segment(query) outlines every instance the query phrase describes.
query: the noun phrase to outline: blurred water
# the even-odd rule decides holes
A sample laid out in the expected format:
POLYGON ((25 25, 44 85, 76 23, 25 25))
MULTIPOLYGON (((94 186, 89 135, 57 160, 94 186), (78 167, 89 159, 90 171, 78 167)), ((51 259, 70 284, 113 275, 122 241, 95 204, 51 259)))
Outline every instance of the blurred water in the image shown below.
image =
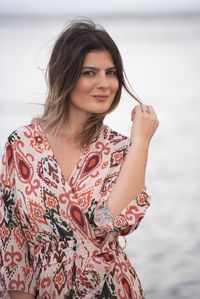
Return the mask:
MULTIPOLYGON (((152 197, 152 204, 138 231, 128 237, 128 243, 127 252, 139 276, 148 299, 190 298, 195 299, 200 298, 200 212, 199 171, 200 173, 199 151, 200 143, 199 132, 200 94, 200 20, 196 18, 184 19, 148 19, 139 20, 129 19, 102 19, 96 20, 107 29, 118 45, 122 54, 127 75, 134 89, 146 103, 154 106, 160 119, 160 126, 152 142, 150 150, 146 184, 152 197)), ((60 19, 18 20, 0 20, 0 57, 1 61, 0 76, 0 150, 1 154, 7 135, 14 129, 29 122, 34 115, 41 112, 41 106, 27 104, 33 102, 44 102, 46 89, 42 73, 38 68, 45 67, 54 37, 60 32, 67 20, 60 19)), ((107 124, 124 134, 130 134, 130 112, 135 103, 124 94, 119 108, 105 120, 107 124)))

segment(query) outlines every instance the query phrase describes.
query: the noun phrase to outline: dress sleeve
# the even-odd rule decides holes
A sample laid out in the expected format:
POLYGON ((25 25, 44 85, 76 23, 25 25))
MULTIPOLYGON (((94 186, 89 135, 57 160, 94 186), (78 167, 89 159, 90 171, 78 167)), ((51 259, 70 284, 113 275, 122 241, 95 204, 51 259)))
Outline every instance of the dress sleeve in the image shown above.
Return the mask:
POLYGON ((27 242, 24 236, 20 221, 18 210, 18 204, 16 196, 16 180, 13 147, 10 142, 7 142, 5 148, 4 155, 3 153, 0 175, 0 298, 6 298, 6 291, 11 290, 16 290, 34 294, 36 286, 36 280, 34 279, 34 275, 29 257, 29 252, 27 242))
POLYGON ((98 228, 98 229, 102 230, 119 232, 120 235, 126 235, 128 234, 137 228, 140 222, 145 215, 146 211, 150 204, 150 196, 148 196, 146 192, 146 187, 144 190, 135 198, 122 210, 120 214, 114 217, 109 210, 108 205, 108 199, 110 195, 109 193, 104 197, 100 201, 97 205, 95 210, 94 217, 94 222, 98 228))

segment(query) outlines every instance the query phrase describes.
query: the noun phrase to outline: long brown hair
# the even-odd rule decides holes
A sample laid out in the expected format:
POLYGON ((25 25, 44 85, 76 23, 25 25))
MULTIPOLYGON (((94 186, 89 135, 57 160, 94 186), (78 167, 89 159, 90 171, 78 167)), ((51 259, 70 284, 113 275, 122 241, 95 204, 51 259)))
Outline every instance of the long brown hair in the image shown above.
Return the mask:
POLYGON ((49 129, 52 133, 56 134, 63 124, 67 116, 69 97, 70 92, 76 84, 81 74, 83 64, 85 56, 88 52, 95 50, 107 50, 111 55, 116 68, 119 86, 114 99, 109 109, 105 113, 97 114, 92 114, 87 121, 79 139, 82 145, 90 143, 92 139, 101 129, 105 116, 116 108, 120 100, 122 87, 137 101, 140 103, 140 101, 129 89, 125 81, 125 77, 121 55, 115 43, 103 27, 89 20, 82 21, 72 21, 61 33, 54 45, 50 59, 46 71, 46 78, 48 85, 48 95, 44 107, 43 116, 33 118, 33 122, 38 122, 46 133, 49 129))

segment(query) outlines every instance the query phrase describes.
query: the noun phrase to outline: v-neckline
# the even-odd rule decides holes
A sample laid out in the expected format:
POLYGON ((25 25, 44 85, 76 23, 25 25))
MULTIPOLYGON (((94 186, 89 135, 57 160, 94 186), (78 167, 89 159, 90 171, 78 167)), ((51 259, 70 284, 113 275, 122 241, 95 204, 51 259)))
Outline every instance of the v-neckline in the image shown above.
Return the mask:
POLYGON ((53 156, 58 168, 60 172, 61 176, 63 179, 66 185, 70 187, 71 188, 70 182, 72 178, 75 174, 77 170, 77 167, 83 158, 84 156, 84 151, 86 151, 90 146, 90 150, 93 144, 96 143, 100 136, 106 126, 107 125, 103 125, 103 126, 97 137, 95 138, 93 142, 89 143, 91 144, 85 149, 86 150, 80 151, 79 158, 77 162, 72 170, 71 174, 69 175, 68 179, 66 178, 58 161, 54 152, 51 147, 47 137, 46 138, 46 134, 43 131, 41 125, 38 123, 36 123, 39 129, 39 133, 43 135, 42 136, 48 145, 48 151, 50 152, 51 156, 53 156))
POLYGON ((42 134, 43 139, 44 139, 48 146, 47 152, 48 150, 50 154, 51 157, 52 155, 56 163, 59 170, 60 174, 63 179, 65 183, 66 184, 71 187, 70 183, 71 179, 75 174, 77 170, 77 167, 83 157, 83 152, 85 151, 80 151, 79 156, 79 157, 70 174, 68 178, 68 180, 65 176, 63 172, 62 168, 59 163, 55 154, 51 147, 47 137, 45 133, 43 132, 42 128, 38 122, 37 124, 39 128, 39 133, 42 134))

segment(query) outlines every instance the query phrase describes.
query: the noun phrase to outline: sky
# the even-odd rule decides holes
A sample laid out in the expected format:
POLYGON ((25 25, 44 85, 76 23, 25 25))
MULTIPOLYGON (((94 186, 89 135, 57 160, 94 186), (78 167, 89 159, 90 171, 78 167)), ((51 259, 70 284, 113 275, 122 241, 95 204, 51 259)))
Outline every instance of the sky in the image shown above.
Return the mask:
POLYGON ((200 13, 200 0, 103 0, 99 1, 91 0, 36 0, 0 0, 0 15, 71 15, 91 15, 89 14, 100 15, 136 14, 140 15, 159 14, 170 14, 177 13, 181 14, 196 13, 200 13))

